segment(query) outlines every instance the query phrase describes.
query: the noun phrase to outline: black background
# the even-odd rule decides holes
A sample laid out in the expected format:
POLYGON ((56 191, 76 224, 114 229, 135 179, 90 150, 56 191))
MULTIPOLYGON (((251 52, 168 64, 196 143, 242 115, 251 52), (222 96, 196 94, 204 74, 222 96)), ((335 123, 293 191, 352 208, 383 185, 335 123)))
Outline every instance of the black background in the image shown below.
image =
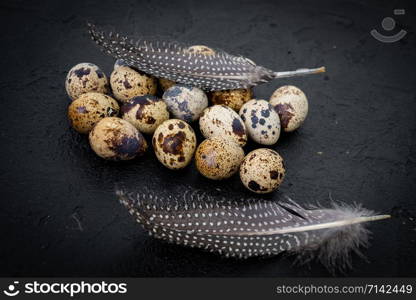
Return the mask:
POLYGON ((87 139, 70 128, 65 114, 69 101, 64 88, 65 73, 76 63, 89 62, 99 65, 109 76, 114 60, 99 51, 86 34, 86 20, 138 37, 143 34, 164 36, 196 44, 205 44, 247 56, 260 64, 278 71, 307 67, 327 66, 327 74, 272 82, 255 88, 255 97, 268 99, 273 91, 281 85, 290 83, 304 90, 309 99, 310 111, 304 126, 295 133, 283 135, 274 148, 285 158, 287 176, 279 191, 270 197, 277 199, 283 192, 301 203, 328 203, 330 198, 350 203, 362 203, 366 208, 394 215, 392 220, 369 224, 373 235, 371 248, 363 251, 368 261, 354 257, 354 267, 347 276, 416 276, 415 248, 416 230, 416 139, 415 12, 409 1, 272 1, 110 1, 0 1, 1 40, 0 55, 1 146, 0 183, 0 276, 326 276, 331 275, 316 262, 306 266, 293 266, 290 258, 251 259, 246 261, 228 260, 196 250, 166 244, 150 238, 133 220, 115 198, 114 189, 116 183, 121 183, 134 191, 146 186, 161 196, 177 192, 185 186, 232 197, 248 196, 237 175, 224 182, 210 181, 200 176, 193 165, 179 172, 170 171, 159 164, 151 150, 143 158, 123 163, 107 162, 96 156, 89 147, 87 139), (404 40, 391 44, 384 44, 372 38, 368 32, 374 28, 385 34, 381 26, 382 18, 393 15, 393 8, 406 8, 406 15, 394 17, 397 22, 394 34, 401 28, 409 31, 404 40))

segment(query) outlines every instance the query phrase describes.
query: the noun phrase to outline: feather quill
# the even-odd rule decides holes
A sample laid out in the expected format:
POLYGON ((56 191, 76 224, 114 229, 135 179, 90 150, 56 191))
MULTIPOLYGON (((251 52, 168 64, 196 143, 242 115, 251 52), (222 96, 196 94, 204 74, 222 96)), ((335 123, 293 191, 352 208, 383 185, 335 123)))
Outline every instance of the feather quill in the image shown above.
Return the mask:
POLYGON ((252 60, 241 56, 235 56, 220 50, 216 50, 211 54, 189 51, 190 45, 186 45, 176 42, 172 42, 150 39, 139 39, 135 41, 119 34, 107 33, 97 29, 95 25, 88 24, 89 30, 92 40, 98 44, 104 52, 118 59, 122 59, 129 65, 154 76, 171 80, 180 83, 199 87, 208 91, 244 88, 248 88, 278 78, 313 74, 325 72, 325 67, 310 69, 299 69, 295 71, 281 72, 276 72, 261 66, 256 65, 252 60))
POLYGON ((345 269, 350 267, 350 257, 352 252, 360 254, 359 247, 367 247, 369 231, 364 227, 364 223, 389 218, 389 215, 374 215, 374 213, 359 206, 352 207, 346 205, 334 204, 332 208, 322 208, 306 209, 292 200, 280 201, 274 201, 254 199, 243 199, 236 201, 215 198, 199 192, 185 193, 177 198, 170 196, 170 199, 161 199, 147 191, 135 194, 129 193, 118 189, 117 194, 120 201, 144 228, 155 238, 186 246, 201 248, 229 257, 246 258, 257 256, 268 256, 277 255, 284 252, 296 254, 298 258, 307 261, 316 258, 320 261, 329 269, 345 269))

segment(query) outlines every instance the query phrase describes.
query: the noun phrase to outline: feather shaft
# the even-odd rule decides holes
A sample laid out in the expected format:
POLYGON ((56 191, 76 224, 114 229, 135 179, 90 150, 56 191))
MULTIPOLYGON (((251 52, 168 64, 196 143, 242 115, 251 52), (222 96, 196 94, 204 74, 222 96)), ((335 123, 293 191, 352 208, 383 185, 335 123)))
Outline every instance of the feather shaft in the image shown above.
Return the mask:
MULTIPOLYGON (((312 225, 308 226, 303 226, 294 228, 282 229, 278 229, 266 232, 252 233, 254 232, 247 232, 237 233, 237 235, 263 235, 261 236, 267 235, 284 234, 288 233, 303 232, 324 229, 334 228, 342 226, 346 226, 355 224, 368 222, 381 220, 391 218, 391 215, 377 215, 375 216, 359 217, 351 219, 325 223, 312 225)), ((227 233, 224 234, 227 235, 227 233)))
POLYGON ((320 68, 306 69, 299 69, 294 71, 274 72, 274 78, 284 78, 291 77, 308 75, 313 74, 317 74, 326 72, 326 68, 324 67, 318 67, 320 68))

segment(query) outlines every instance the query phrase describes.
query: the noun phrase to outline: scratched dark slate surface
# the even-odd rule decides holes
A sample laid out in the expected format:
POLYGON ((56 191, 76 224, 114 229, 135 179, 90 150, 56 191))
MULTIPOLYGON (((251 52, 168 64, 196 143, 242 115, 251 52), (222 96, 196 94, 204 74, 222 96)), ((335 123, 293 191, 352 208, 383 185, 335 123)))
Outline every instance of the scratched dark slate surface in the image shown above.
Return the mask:
POLYGON ((114 60, 100 52, 88 38, 85 28, 86 19, 137 37, 141 34, 169 36, 179 40, 206 44, 245 55, 262 65, 278 70, 326 65, 327 75, 278 81, 256 88, 255 96, 267 99, 276 88, 285 83, 297 85, 305 91, 310 101, 310 114, 304 126, 294 134, 283 136, 274 148, 282 154, 287 166, 287 177, 275 199, 284 192, 303 204, 318 201, 325 204, 330 197, 347 202, 359 202, 368 208, 395 215, 393 220, 370 224, 373 235, 372 246, 364 252, 369 261, 354 258, 354 268, 347 276, 416 276, 416 184, 416 78, 413 73, 416 63, 414 10, 409 2, 397 1, 395 5, 361 1, 321 1, 313 4, 302 1, 241 1, 237 4, 226 0, 189 2, 163 1, 126 1, 121 6, 112 1, 69 1, 65 3, 6 1, 0 3, 1 47, 0 97, 2 110, 0 122, 1 151, 0 180, 2 194, 0 204, 0 276, 269 276, 329 276, 319 264, 312 264, 308 267, 294 267, 290 258, 251 259, 246 261, 228 260, 196 250, 165 244, 148 237, 116 200, 113 193, 115 183, 123 183, 135 190, 147 185, 161 195, 175 192, 183 185, 234 197, 247 195, 237 176, 223 182, 215 182, 202 178, 193 166, 175 173, 162 167, 151 152, 141 159, 125 163, 106 162, 95 156, 84 137, 71 130, 65 115, 69 101, 64 89, 64 78, 70 67, 80 62, 94 62, 110 74, 114 60), (380 25, 382 17, 391 16, 394 8, 407 8, 406 16, 395 16, 399 26, 409 32, 405 39, 394 44, 382 44, 371 37, 368 32, 374 27, 383 32, 380 25))

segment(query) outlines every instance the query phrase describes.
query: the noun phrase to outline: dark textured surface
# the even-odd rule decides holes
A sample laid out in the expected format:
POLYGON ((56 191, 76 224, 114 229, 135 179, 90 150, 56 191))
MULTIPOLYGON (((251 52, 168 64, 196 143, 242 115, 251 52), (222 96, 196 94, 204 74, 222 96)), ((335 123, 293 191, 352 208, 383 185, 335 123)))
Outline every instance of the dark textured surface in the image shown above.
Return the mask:
POLYGON ((288 82, 304 90, 310 101, 309 116, 303 127, 295 133, 283 136, 274 148, 285 158, 287 177, 275 198, 284 192, 303 204, 318 201, 325 204, 330 197, 340 201, 361 203, 367 208, 394 215, 394 219, 369 225, 373 235, 372 246, 364 252, 369 261, 354 258, 354 268, 348 276, 416 276, 416 203, 416 135, 415 16, 409 2, 386 3, 357 1, 284 1, 257 1, 230 2, 124 1, 123 5, 112 1, 23 2, 19 1, 1 1, 0 18, 2 32, 0 90, 2 113, 0 124, 1 149, 0 180, 2 194, 0 204, 0 275, 5 276, 266 276, 328 276, 328 272, 314 262, 308 267, 294 267, 290 258, 251 259, 246 261, 228 260, 196 250, 165 244, 148 237, 117 201, 113 193, 115 183, 122 183, 134 190, 146 186, 163 195, 174 193, 183 185, 230 196, 248 195, 237 176, 223 182, 209 181, 198 174, 193 165, 180 172, 169 171, 159 164, 151 150, 142 158, 130 162, 116 163, 103 161, 92 152, 85 137, 71 129, 65 115, 69 101, 64 88, 65 73, 78 62, 96 62, 109 76, 114 60, 98 51, 87 35, 84 21, 89 20, 134 36, 161 35, 198 44, 202 43, 245 55, 262 65, 281 71, 304 67, 327 66, 326 75, 277 81, 255 88, 255 97, 267 99, 276 88, 288 82), (383 44, 372 38, 368 32, 374 27, 382 31, 380 24, 383 17, 392 15, 393 8, 406 8, 406 16, 395 16, 399 26, 409 31, 404 40, 393 44, 383 44))

